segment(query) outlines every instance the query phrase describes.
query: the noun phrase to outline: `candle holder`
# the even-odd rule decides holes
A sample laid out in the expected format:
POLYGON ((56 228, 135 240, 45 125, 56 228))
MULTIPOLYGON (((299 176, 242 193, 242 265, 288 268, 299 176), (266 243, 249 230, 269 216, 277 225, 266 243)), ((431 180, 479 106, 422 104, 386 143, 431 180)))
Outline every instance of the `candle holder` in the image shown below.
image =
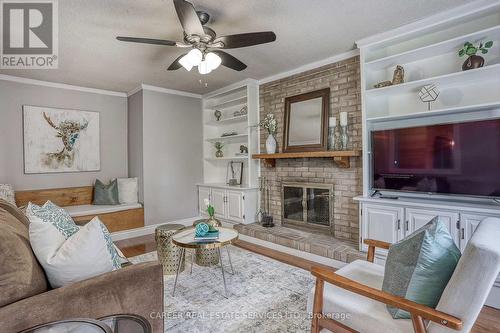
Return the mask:
POLYGON ((328 150, 336 150, 336 134, 335 136, 336 124, 335 126, 331 126, 329 127, 328 136, 328 150))
POLYGON ((348 139, 347 129, 347 125, 343 126, 341 126, 340 140, 341 150, 347 150, 349 138, 348 139))

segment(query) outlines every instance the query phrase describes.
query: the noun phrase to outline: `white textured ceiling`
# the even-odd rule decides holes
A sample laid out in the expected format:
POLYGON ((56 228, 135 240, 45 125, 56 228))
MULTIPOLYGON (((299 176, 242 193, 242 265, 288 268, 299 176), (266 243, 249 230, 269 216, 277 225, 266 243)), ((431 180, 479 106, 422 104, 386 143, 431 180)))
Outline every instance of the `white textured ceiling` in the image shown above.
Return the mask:
POLYGON ((117 35, 182 40, 182 31, 171 0, 59 0, 59 68, 55 70, 1 70, 0 73, 49 81, 125 92, 133 89, 141 83, 198 93, 205 93, 246 78, 260 79, 339 54, 353 49, 355 40, 397 27, 433 14, 469 2, 466 0, 193 0, 196 10, 206 10, 211 16, 210 26, 220 35, 269 30, 276 32, 277 41, 273 43, 227 51, 249 65, 245 71, 238 72, 222 67, 207 75, 199 75, 195 69, 190 72, 180 69, 174 72, 167 72, 166 67, 185 50, 172 47, 120 42, 115 39, 117 35), (200 79, 208 83, 208 88, 199 83, 200 79))

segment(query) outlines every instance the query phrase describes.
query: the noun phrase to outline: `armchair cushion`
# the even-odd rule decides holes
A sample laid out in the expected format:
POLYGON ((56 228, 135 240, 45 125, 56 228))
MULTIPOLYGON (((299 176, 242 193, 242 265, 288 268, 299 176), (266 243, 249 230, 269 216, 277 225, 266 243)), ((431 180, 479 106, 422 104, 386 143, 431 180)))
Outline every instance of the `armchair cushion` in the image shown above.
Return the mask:
MULTIPOLYGON (((394 333, 412 332, 413 328, 411 320, 394 320, 387 310, 385 304, 351 292, 328 283, 324 283, 324 296, 323 313, 332 316, 330 317, 349 327, 360 332, 383 333, 389 332, 394 333)), ((367 261, 357 260, 336 271, 335 273, 355 281, 380 290, 382 286, 384 275, 384 267, 367 261)), ((308 298, 308 311, 312 313, 312 305, 314 297, 314 287, 308 298)))

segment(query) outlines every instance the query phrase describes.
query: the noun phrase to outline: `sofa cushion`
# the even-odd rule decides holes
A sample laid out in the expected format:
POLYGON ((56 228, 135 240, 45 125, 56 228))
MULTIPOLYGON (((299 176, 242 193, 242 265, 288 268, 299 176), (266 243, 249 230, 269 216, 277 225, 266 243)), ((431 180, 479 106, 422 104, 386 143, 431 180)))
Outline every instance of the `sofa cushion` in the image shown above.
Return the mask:
POLYGON ((116 179, 113 180, 107 185, 103 183, 98 179, 97 179, 94 186, 93 203, 95 205, 119 205, 118 190, 118 184, 116 179))
MULTIPOLYGON (((28 230, 26 225, 5 209, 0 207, 0 307, 34 295, 39 294, 48 290, 47 281, 43 270, 37 260, 31 248, 29 240, 28 230)), ((7 202, 4 202, 0 205, 3 207, 7 202)))
POLYGON ((138 178, 117 178, 118 187, 119 199, 120 204, 133 204, 138 203, 138 178))
POLYGON ((38 222, 41 223, 47 223, 53 225, 60 233, 64 240, 68 238, 78 231, 78 226, 74 222, 68 212, 64 209, 54 204, 50 201, 47 201, 43 206, 39 206, 30 202, 26 209, 26 214, 30 221, 30 223, 38 222))
POLYGON ((29 220, 25 214, 21 209, 14 205, 2 199, 0 199, 0 208, 4 209, 5 210, 12 215, 19 221, 23 224, 24 224, 27 229, 29 225, 29 220))
POLYGON ((88 216, 110 213, 129 210, 132 209, 142 208, 142 204, 136 203, 134 204, 107 205, 89 205, 67 206, 63 208, 68 212, 71 217, 88 216))
MULTIPOLYGON (((403 333, 413 332, 411 320, 394 320, 386 309, 385 304, 354 293, 325 282, 324 287, 323 314, 331 314, 331 318, 359 332, 368 333, 403 333)), ((373 288, 381 289, 384 276, 384 267, 376 264, 361 260, 357 260, 335 271, 337 274, 373 288)), ((312 305, 314 297, 314 287, 309 294, 307 307, 310 314, 312 311, 312 305)), ((321 332, 328 332, 326 329, 321 332)))
MULTIPOLYGON (((392 245, 388 251, 382 290, 426 306, 435 308, 443 292, 451 277, 460 258, 460 252, 449 233, 447 226, 437 217, 402 240, 392 245)), ((388 306, 388 310, 394 318, 410 318, 410 312, 388 306)))

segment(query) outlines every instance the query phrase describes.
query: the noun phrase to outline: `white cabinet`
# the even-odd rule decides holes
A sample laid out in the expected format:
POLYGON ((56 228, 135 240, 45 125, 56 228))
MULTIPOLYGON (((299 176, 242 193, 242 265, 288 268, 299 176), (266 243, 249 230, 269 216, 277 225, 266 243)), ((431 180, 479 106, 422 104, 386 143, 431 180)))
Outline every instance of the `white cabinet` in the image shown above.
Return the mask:
POLYGON ((438 216, 442 219, 440 220, 445 223, 458 248, 460 244, 459 235, 459 214, 455 212, 451 212, 439 210, 418 209, 414 208, 405 208, 405 225, 404 227, 406 236, 425 225, 434 218, 438 216))
POLYGON ((467 214, 461 214, 460 219, 460 227, 461 225, 460 232, 460 250, 463 252, 468 241, 471 237, 479 223, 484 219, 489 217, 485 215, 467 214))
MULTIPOLYGON (((374 239, 392 243, 396 242, 402 238, 401 218, 403 217, 404 211, 402 208, 393 207, 381 205, 371 205, 367 204, 362 206, 362 234, 363 239, 374 239)), ((363 250, 367 251, 367 246, 363 244, 363 250)))
POLYGON ((222 220, 233 223, 242 223, 246 224, 255 222, 255 218, 257 210, 257 189, 249 188, 237 189, 221 186, 214 187, 204 186, 199 186, 198 193, 199 193, 200 211, 200 215, 206 216, 206 208, 204 202, 204 198, 208 197, 211 204, 214 208, 215 212, 215 217, 222 220))

